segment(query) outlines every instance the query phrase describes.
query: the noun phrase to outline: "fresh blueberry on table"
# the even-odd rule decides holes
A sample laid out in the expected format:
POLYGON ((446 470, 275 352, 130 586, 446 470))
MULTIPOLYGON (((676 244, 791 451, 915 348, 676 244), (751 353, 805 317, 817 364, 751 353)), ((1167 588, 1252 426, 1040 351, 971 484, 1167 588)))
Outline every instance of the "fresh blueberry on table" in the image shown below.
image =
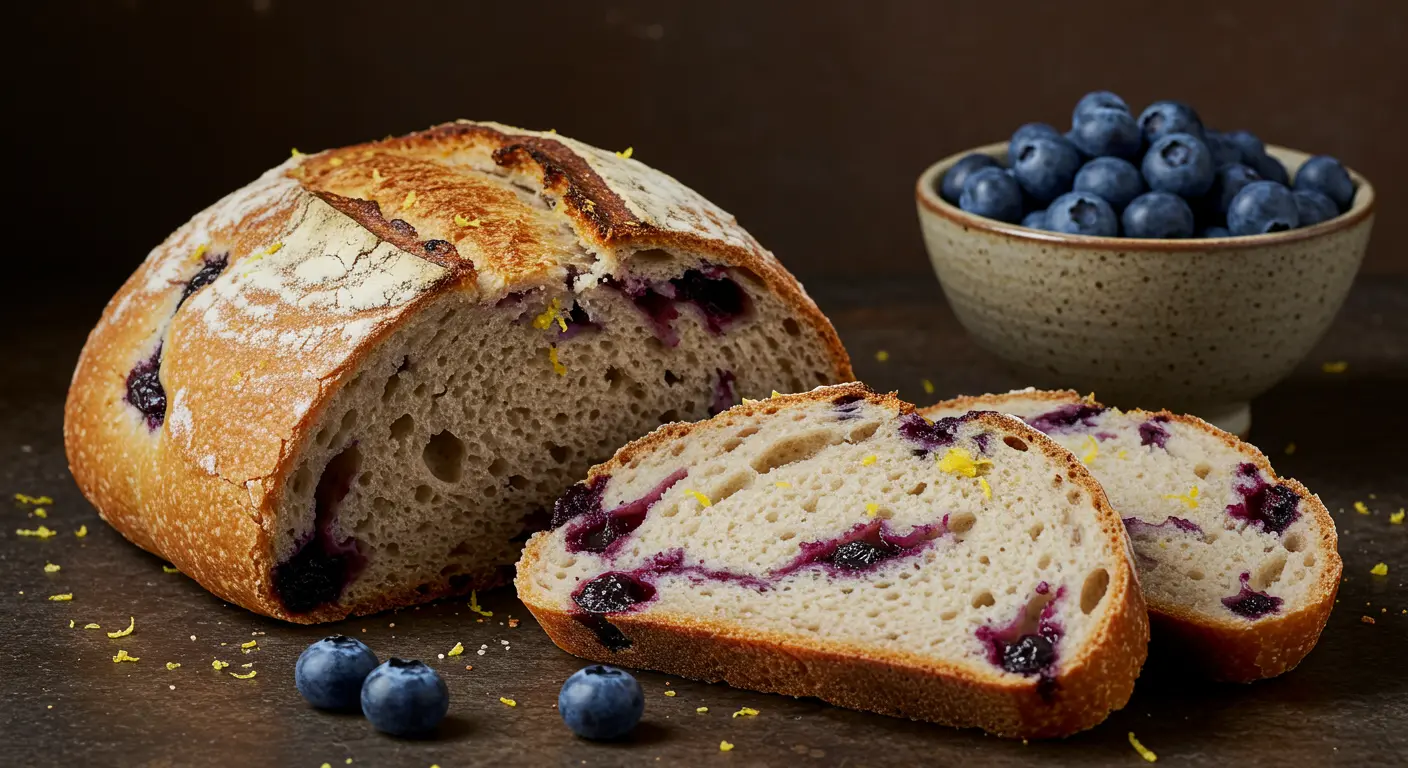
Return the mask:
POLYGON ((1021 219, 1023 211, 1022 189, 1015 177, 1002 168, 990 167, 978 170, 969 175, 965 182, 959 200, 960 209, 974 214, 1015 224, 1021 219))
POLYGON ((1203 135, 1204 141, 1212 155, 1214 167, 1219 168, 1224 165, 1235 163, 1242 163, 1242 153, 1237 145, 1221 132, 1205 129, 1203 135))
POLYGON ((1318 191, 1303 189, 1295 189, 1292 193, 1297 210, 1299 227, 1308 227, 1336 217, 1340 212, 1333 200, 1318 191))
POLYGON ((396 736, 417 736, 429 733, 445 718, 449 705, 448 687, 434 670, 422 662, 392 658, 375 669, 367 676, 361 691, 362 712, 377 730, 396 736))
POLYGON ((964 184, 969 176, 979 170, 986 168, 1000 168, 999 163, 993 158, 985 154, 973 153, 962 158, 953 165, 944 175, 941 182, 939 191, 941 198, 953 205, 958 205, 964 184))
POLYGON ((567 726, 577 735, 594 740, 606 740, 618 738, 630 732, 641 719, 645 705, 642 688, 633 676, 621 669, 604 665, 593 665, 584 668, 570 676, 561 689, 558 701, 559 712, 567 726))
POLYGON ((1167 134, 1154 143, 1144 157, 1141 169, 1146 183, 1151 190, 1168 192, 1185 197, 1200 197, 1212 186, 1214 172, 1211 155, 1205 144, 1194 135, 1182 133, 1167 134))
POLYGON ((1063 138, 1038 137, 1025 140, 1018 149, 1012 168, 1014 175, 1022 188, 1035 202, 1044 205, 1071 189, 1074 178, 1082 163, 1081 154, 1063 138))
POLYGON ((1125 207, 1121 219, 1124 236, 1134 238, 1189 238, 1195 233, 1195 220, 1193 210, 1183 198, 1167 192, 1151 191, 1137 197, 1125 207))
POLYGON ((1084 95, 1075 106, 1072 116, 1072 126, 1078 125, 1087 114, 1099 108, 1110 108, 1129 113, 1129 108, 1126 102, 1119 96, 1109 91, 1094 91, 1084 95))
POLYGON ((1025 215, 1021 222, 1021 226, 1033 229, 1045 229, 1047 214, 1045 209, 1033 211, 1025 215))
POLYGON ((1097 195, 1087 192, 1071 192, 1058 197, 1047 209, 1046 229, 1051 231, 1090 236, 1116 236, 1118 232, 1118 218, 1108 202, 1097 195))
POLYGON ((1038 138, 1059 139, 1064 139, 1063 135, 1054 127, 1045 123, 1036 122, 1023 124, 1013 133, 1009 140, 1008 154, 1009 166, 1015 166, 1018 149, 1027 141, 1038 138))
POLYGON ((1209 213, 1215 213, 1219 220, 1225 220, 1226 214, 1232 200, 1241 189, 1251 182, 1264 180, 1254 169, 1240 163, 1234 163, 1219 167, 1215 173, 1213 183, 1207 194, 1207 200, 1210 209, 1209 213))
POLYGON ((1131 159, 1138 157, 1143 145, 1143 138, 1138 125, 1128 111, 1110 107, 1097 107, 1086 112, 1073 127, 1071 140, 1078 149, 1092 157, 1113 156, 1131 159))
POLYGON ((1151 144, 1166 135, 1173 133, 1186 133, 1203 138, 1204 128, 1198 114, 1189 106, 1179 101, 1165 100, 1155 102, 1146 108, 1140 115, 1137 121, 1146 142, 1151 144))
POLYGON ((1107 201, 1116 212, 1122 211, 1129 202, 1145 191, 1146 187, 1140 171, 1131 163, 1124 159, 1112 157, 1099 157, 1091 160, 1081 167, 1074 178, 1073 191, 1094 193, 1107 201))
POLYGON ((1293 196, 1289 189, 1279 183, 1264 180, 1249 183, 1233 198, 1227 213, 1228 230, 1235 236, 1255 235, 1288 230, 1299 226, 1298 210, 1293 196))
POLYGON ((1352 203, 1355 191, 1355 185, 1345 168, 1335 158, 1321 155, 1312 157, 1305 161, 1297 172, 1293 189, 1318 192, 1329 198, 1340 212, 1347 210, 1352 203))
POLYGON ((333 635, 313 643, 300 654, 295 667, 295 685, 300 694, 314 707, 333 710, 354 710, 358 707, 364 680, 378 666, 378 659, 369 647, 360 641, 343 635, 333 635))

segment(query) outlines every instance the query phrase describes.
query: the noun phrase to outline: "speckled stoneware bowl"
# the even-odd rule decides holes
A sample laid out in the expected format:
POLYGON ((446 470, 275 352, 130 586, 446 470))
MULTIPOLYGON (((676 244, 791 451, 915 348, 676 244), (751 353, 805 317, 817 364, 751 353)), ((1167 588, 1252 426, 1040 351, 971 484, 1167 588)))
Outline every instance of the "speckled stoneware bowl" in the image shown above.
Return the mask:
MULTIPOLYGON (((1074 236, 1030 229, 969 214, 939 198, 936 185, 950 165, 973 150, 1006 160, 1006 142, 955 154, 929 167, 918 179, 916 195, 925 244, 947 299, 963 325, 981 345, 1008 361, 1038 386, 1095 391, 1101 400, 1128 407, 1166 408, 1193 413, 1234 433, 1245 434, 1250 425, 1249 400, 1276 384, 1298 364, 1327 329, 1346 296, 1365 252, 1373 220, 1374 190, 1366 179, 1350 170, 1358 188, 1351 209, 1339 217, 1308 228, 1260 236, 1178 240, 1151 240, 1074 236)), ((1280 147, 1267 147, 1293 173, 1309 155, 1280 147)))

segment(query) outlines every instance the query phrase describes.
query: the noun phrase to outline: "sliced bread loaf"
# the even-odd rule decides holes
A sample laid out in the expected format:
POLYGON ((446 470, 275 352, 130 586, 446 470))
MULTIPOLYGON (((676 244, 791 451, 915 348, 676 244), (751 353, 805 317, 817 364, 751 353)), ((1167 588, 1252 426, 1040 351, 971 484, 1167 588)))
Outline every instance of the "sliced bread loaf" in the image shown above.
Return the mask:
POLYGON ((1097 483, 1070 454, 1016 419, 989 412, 929 423, 908 404, 851 384, 744 404, 702 423, 667 425, 623 448, 557 501, 551 528, 532 537, 518 566, 518 594, 559 647, 580 656, 759 690, 820 698, 835 704, 1022 737, 1059 736, 1093 726, 1127 701, 1146 653, 1147 621, 1122 527, 1097 483))
POLYGON ((1295 480, 1279 477, 1260 450, 1194 417, 1163 412, 1119 411, 1071 391, 1053 392, 1027 390, 1001 395, 958 398, 923 410, 931 418, 955 417, 974 411, 998 411, 1015 415, 1075 453, 1101 483, 1129 532, 1144 593, 1156 630, 1156 647, 1180 654, 1215 679, 1246 682, 1281 674, 1295 667, 1315 645, 1332 609, 1342 569, 1334 524, 1320 499, 1295 480))
POLYGON ((750 395, 850 380, 851 368, 832 328, 791 275, 730 216, 671 177, 633 160, 558 135, 460 121, 403 137, 293 158, 195 217, 154 250, 108 306, 79 359, 66 409, 65 440, 74 477, 107 521, 135 543, 169 560, 219 597, 267 615, 300 622, 335 620, 505 581, 528 533, 546 524, 552 501, 595 462, 661 423, 707 417, 750 395))

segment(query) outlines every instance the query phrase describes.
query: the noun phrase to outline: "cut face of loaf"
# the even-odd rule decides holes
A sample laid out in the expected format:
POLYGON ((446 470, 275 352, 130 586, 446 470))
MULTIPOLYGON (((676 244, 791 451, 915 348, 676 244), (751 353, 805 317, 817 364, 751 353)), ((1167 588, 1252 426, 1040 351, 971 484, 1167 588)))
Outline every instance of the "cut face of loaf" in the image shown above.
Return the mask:
POLYGON ((1109 408, 1072 392, 1024 391, 959 399, 923 409, 930 418, 952 417, 974 411, 998 411, 1019 416, 1082 459, 1102 485, 1129 532, 1144 594, 1157 626, 1170 637, 1165 645, 1215 678, 1242 682, 1274 676, 1294 668, 1315 644, 1332 608, 1341 572, 1335 527, 1321 501, 1297 481, 1278 477, 1263 454, 1254 447, 1194 417, 1109 408))
POLYGON ((876 396, 858 384, 746 403, 698 425, 669 425, 627 446, 557 500, 551 530, 533 536, 518 566, 517 592, 557 644, 577 655, 761 690, 816 697, 841 705, 1025 737, 1067 734, 1094 725, 1126 702, 1145 654, 1147 623, 1122 530, 1098 486, 1069 454, 1013 418, 988 414, 929 423, 892 396, 876 396))
POLYGON ((553 500, 592 464, 662 423, 705 418, 747 397, 850 379, 850 366, 833 330, 792 277, 726 214, 673 179, 638 163, 561 137, 478 123, 455 123, 406 137, 295 158, 195 218, 156 250, 111 303, 81 356, 66 411, 66 445, 78 484, 110 523, 134 542, 166 558, 221 597, 267 615, 307 623, 413 603, 502 582, 528 534, 546 525, 553 500))

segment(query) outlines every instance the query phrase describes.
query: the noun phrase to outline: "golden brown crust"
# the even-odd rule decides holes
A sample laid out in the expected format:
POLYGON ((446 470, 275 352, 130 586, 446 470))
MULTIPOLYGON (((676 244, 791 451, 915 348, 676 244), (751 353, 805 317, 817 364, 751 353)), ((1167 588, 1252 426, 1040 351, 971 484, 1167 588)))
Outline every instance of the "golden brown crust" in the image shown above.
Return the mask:
MULTIPOLYGON (((1114 569, 1106 594, 1110 602, 1103 622, 1050 689, 1030 680, 1014 682, 998 674, 984 675, 931 658, 909 654, 881 653, 805 637, 756 630, 743 624, 727 624, 659 613, 612 613, 610 622, 632 641, 629 650, 612 652, 568 610, 536 591, 527 575, 537 567, 548 535, 540 533, 531 539, 518 566, 517 593, 554 642, 569 653, 598 661, 644 668, 761 691, 815 697, 842 706, 963 727, 978 727, 997 735, 1014 738, 1062 737, 1094 726, 1127 702, 1147 653, 1149 623, 1122 526, 1099 486, 1080 462, 1053 441, 1014 418, 986 413, 977 419, 996 430, 1016 435, 1067 469, 1066 478, 1092 495, 1104 540, 1124 567, 1114 569)), ((876 394, 860 383, 851 383, 739 405, 705 422, 667 425, 622 448, 610 461, 592 468, 589 477, 618 470, 635 455, 659 449, 701 428, 728 428, 736 418, 771 413, 803 403, 858 396, 904 415, 916 409, 893 394, 876 394)))
MULTIPOLYGON (((1323 550, 1331 559, 1321 571, 1319 582, 1311 589, 1316 598, 1298 610, 1254 621, 1233 617, 1219 619, 1190 612, 1184 605, 1149 598, 1150 619, 1156 632, 1156 648, 1175 653, 1210 679, 1244 683, 1277 676, 1294 669, 1315 646, 1333 608, 1342 572, 1342 561, 1337 551, 1337 534, 1333 519, 1320 498, 1295 479, 1278 476, 1265 455, 1254 446, 1194 416, 1134 409, 1124 412, 1150 417, 1161 416, 1204 432, 1245 457, 1271 478, 1271 482, 1288 484, 1301 498, 1315 522, 1323 550)), ((1026 390, 994 395, 956 397, 919 410, 921 414, 962 410, 1000 410, 1005 403, 1020 400, 1067 404, 1081 402, 1100 404, 1071 390, 1057 391, 1026 390)))
POLYGON ((219 597, 260 613, 297 622, 327 621, 474 588, 483 583, 445 583, 351 607, 331 606, 298 616, 286 612, 272 592, 273 542, 283 490, 326 406, 381 341, 430 304, 458 290, 488 304, 513 291, 561 285, 565 275, 602 263, 610 275, 625 269, 634 251, 655 244, 685 244, 698 258, 756 274, 830 354, 835 381, 853 377, 848 358, 833 328, 790 274, 727 215, 665 174, 575 141, 490 124, 454 123, 404 137, 292 159, 202 212, 156 247, 109 303, 80 356, 65 408, 65 444, 74 478, 105 520, 134 543, 168 560, 219 597), (159 350, 168 405, 165 422, 153 433, 124 401, 127 373, 159 350), (312 264, 284 262, 297 245, 314 254, 344 248, 343 261, 394 279, 368 286, 318 275, 320 295, 293 273, 312 264), (218 255, 228 263, 218 280, 184 299, 182 287, 208 258, 218 255), (563 200, 570 224, 547 203, 563 200))

